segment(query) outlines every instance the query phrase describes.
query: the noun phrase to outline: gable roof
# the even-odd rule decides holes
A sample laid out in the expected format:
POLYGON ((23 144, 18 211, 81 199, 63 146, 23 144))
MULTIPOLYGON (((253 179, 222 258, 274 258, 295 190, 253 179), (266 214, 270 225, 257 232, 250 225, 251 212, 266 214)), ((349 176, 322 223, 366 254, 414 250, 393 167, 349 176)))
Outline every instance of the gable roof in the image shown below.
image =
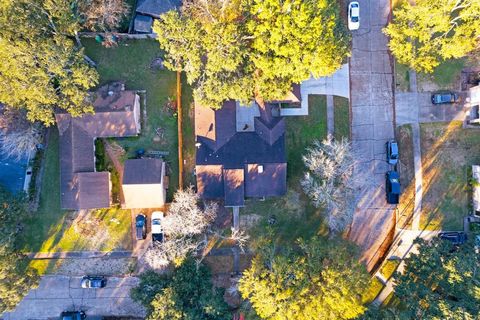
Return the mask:
POLYGON ((130 184, 160 184, 162 179, 162 171, 163 161, 159 159, 127 159, 124 164, 124 171, 122 185, 130 184))
MULTIPOLYGON (((281 195, 286 192, 285 123, 282 117, 273 117, 271 112, 272 106, 266 104, 260 105, 260 113, 250 113, 254 118, 254 130, 237 132, 237 124, 236 120, 238 104, 233 101, 226 101, 220 110, 213 110, 195 104, 195 129, 197 145, 196 164, 197 192, 204 198, 209 199, 224 198, 226 206, 243 206, 245 196, 258 197, 281 195), (257 166, 262 165, 266 170, 261 174, 255 174, 252 170, 251 165, 257 166)), ((249 114, 243 111, 242 115, 249 114)))
POLYGON ((100 137, 121 137, 137 135, 140 129, 138 120, 135 115, 135 107, 138 108, 138 97, 134 91, 125 91, 123 87, 104 86, 98 91, 94 104, 95 114, 90 114, 75 118, 64 112, 55 113, 59 137, 61 208, 66 209, 89 209, 110 207, 110 177, 108 172, 95 172, 94 139, 100 137))

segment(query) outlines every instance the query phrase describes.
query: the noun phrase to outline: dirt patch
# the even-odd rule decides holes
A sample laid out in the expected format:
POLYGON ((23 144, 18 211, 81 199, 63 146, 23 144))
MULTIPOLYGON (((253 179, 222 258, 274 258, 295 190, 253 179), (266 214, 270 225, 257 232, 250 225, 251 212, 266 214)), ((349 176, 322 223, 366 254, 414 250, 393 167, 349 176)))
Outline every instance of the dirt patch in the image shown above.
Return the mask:
POLYGON ((462 122, 453 122, 449 124, 423 124, 421 127, 422 149, 423 184, 424 189, 421 227, 431 230, 463 230, 463 217, 469 214, 470 202, 470 187, 471 165, 480 163, 480 136, 476 130, 470 129, 462 129, 462 122))
POLYGON ((55 274, 73 276, 82 276, 87 274, 92 275, 102 275, 111 276, 128 275, 132 273, 136 264, 136 258, 121 258, 117 259, 107 258, 91 258, 89 259, 60 259, 34 260, 31 265, 42 274, 55 274))

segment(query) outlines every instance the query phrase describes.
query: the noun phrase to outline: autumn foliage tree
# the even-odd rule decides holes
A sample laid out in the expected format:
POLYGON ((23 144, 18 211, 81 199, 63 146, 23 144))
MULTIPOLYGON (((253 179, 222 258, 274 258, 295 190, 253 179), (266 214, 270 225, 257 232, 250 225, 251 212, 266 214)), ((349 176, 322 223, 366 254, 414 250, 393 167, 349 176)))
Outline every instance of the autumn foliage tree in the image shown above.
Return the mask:
POLYGON ((122 0, 84 0, 78 2, 79 13, 84 26, 90 30, 104 32, 115 31, 120 25, 124 18, 128 15, 130 8, 126 1, 122 0))
POLYGON ((431 72, 444 60, 460 58, 479 48, 480 40, 480 1, 476 0, 418 0, 414 1, 402 1, 393 11, 393 21, 383 30, 389 37, 389 47, 393 54, 400 63, 407 65, 418 72, 431 72))
POLYGON ((356 250, 352 245, 339 239, 325 239, 318 237, 306 241, 302 240, 295 246, 278 249, 271 245, 268 241, 259 250, 258 256, 254 259, 250 268, 245 271, 240 281, 239 289, 243 298, 248 299, 259 316, 263 319, 354 319, 362 314, 365 310, 360 297, 367 286, 369 277, 363 265, 358 262, 356 250))
POLYGON ((56 108, 64 110, 75 116, 94 111, 92 105, 88 98, 88 90, 95 86, 98 80, 98 73, 85 62, 82 49, 75 46, 73 37, 79 26, 71 8, 71 1, 65 0, 2 0, 0 6, 0 101, 12 107, 26 110, 28 120, 41 122, 47 126, 54 123, 54 112, 56 108))
POLYGON ((265 100, 282 99, 294 83, 298 83, 309 78, 312 73, 316 77, 330 75, 341 66, 349 52, 349 37, 340 18, 337 2, 325 0, 254 0, 250 1, 244 0, 185 0, 180 12, 170 11, 155 22, 154 30, 159 36, 160 47, 166 51, 165 66, 172 70, 181 70, 186 73, 188 82, 193 85, 195 98, 200 104, 218 108, 224 100, 233 99, 246 103, 256 96, 265 100))

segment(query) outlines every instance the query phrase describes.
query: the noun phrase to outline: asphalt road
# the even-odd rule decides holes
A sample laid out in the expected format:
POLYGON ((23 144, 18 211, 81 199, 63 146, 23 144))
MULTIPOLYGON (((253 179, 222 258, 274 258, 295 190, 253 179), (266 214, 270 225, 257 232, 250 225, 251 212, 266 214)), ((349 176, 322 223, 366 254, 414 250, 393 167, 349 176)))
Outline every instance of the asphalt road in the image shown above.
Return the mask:
POLYGON ((81 277, 55 276, 44 276, 41 281, 39 287, 28 294, 17 307, 15 311, 2 315, 2 319, 7 320, 24 320, 33 319, 37 320, 52 319, 58 319, 61 312, 66 311, 82 310, 86 312, 88 316, 130 316, 141 317, 145 316, 145 311, 143 307, 134 302, 129 296, 130 289, 138 284, 139 279, 134 277, 109 277, 106 288, 99 289, 85 289, 81 288, 81 277))
POLYGON ((350 62, 350 86, 351 90, 352 126, 351 134, 353 150, 357 160, 355 167, 355 172, 361 175, 364 182, 358 191, 358 201, 350 231, 349 238, 358 244, 362 250, 362 261, 366 263, 368 269, 373 268, 379 256, 379 250, 388 232, 394 225, 394 206, 387 204, 385 198, 385 173, 390 169, 386 161, 386 142, 394 137, 394 103, 392 65, 387 46, 388 40, 381 30, 387 24, 390 12, 390 0, 359 0, 360 6, 360 29, 351 33, 353 46, 350 62))

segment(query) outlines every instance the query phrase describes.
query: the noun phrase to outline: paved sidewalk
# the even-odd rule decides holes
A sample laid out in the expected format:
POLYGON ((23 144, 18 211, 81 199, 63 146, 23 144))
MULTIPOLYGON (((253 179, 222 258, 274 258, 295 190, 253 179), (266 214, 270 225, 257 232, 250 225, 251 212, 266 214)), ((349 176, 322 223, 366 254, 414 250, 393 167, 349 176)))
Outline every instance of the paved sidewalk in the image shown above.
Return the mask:
POLYGON ((106 288, 96 289, 85 289, 81 288, 81 277, 55 276, 44 276, 41 280, 38 288, 30 291, 13 312, 2 314, 3 320, 20 320, 33 319, 37 320, 52 319, 58 319, 61 312, 68 310, 84 310, 88 316, 121 316, 144 317, 146 312, 143 307, 133 301, 129 296, 131 288, 138 285, 139 279, 134 277, 109 277, 106 288))
POLYGON ((331 135, 335 134, 334 133, 334 100, 332 95, 328 95, 326 96, 327 108, 327 133, 331 135))

